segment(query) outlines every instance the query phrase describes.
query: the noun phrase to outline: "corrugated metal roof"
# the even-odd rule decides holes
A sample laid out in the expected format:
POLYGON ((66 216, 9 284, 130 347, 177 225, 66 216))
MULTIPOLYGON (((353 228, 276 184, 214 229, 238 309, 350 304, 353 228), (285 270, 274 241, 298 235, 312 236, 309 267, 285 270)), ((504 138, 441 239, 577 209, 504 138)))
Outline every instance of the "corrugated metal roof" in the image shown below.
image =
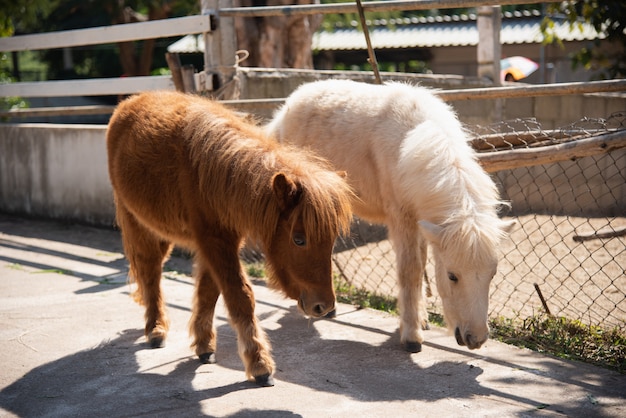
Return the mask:
MULTIPOLYGON (((368 25, 372 45, 374 49, 421 48, 453 46, 474 46, 478 44, 478 31, 475 20, 470 18, 466 21, 453 21, 422 19, 417 23, 413 22, 405 24, 404 20, 392 22, 392 26, 375 25, 368 25)), ((537 17, 516 19, 502 19, 500 38, 502 44, 512 44, 541 43, 543 39, 540 29, 541 18, 537 17)), ((314 34, 312 45, 314 50, 347 50, 366 49, 365 39, 359 28, 339 28, 332 32, 318 32, 314 34)), ((568 22, 555 22, 554 32, 564 41, 576 41, 602 38, 591 25, 583 24, 581 31, 577 26, 571 30, 568 22)))
MULTIPOLYGON (((474 46, 478 44, 478 33, 475 15, 420 17, 385 20, 367 21, 373 48, 378 49, 420 48, 455 46, 474 46)), ((503 14, 500 37, 503 44, 541 43, 543 38, 540 29, 541 17, 528 11, 503 14)), ((355 22, 348 28, 337 28, 332 32, 320 31, 314 34, 312 44, 313 50, 357 50, 366 49, 365 38, 355 22)), ((561 21, 555 21, 555 33, 564 41, 572 41, 591 40, 604 37, 597 33, 593 27, 587 24, 571 29, 568 23, 561 21)), ((188 35, 167 47, 169 53, 192 53, 204 51, 204 40, 202 35, 188 35)))
POLYGON ((193 53, 204 52, 205 47, 203 35, 199 34, 200 35, 187 35, 172 44, 167 47, 167 51, 170 53, 193 53))

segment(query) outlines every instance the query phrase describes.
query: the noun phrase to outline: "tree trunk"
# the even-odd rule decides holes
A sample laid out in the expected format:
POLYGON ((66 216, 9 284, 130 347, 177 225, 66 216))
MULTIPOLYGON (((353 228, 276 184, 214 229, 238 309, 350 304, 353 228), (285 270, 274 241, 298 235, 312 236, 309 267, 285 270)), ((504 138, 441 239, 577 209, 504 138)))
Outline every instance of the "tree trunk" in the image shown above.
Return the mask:
MULTIPOLYGON (((149 76, 152 65, 155 43, 155 39, 149 39, 141 42, 141 48, 137 48, 140 42, 122 42, 118 44, 120 55, 120 60, 125 76, 149 76)), ((141 15, 129 7, 120 7, 119 13, 111 19, 113 24, 120 24, 140 22, 167 18, 171 11, 171 5, 165 2, 157 7, 150 6, 148 16, 141 15)))
MULTIPOLYGON (((323 15, 312 15, 310 16, 274 16, 262 18, 235 18, 235 25, 238 41, 238 49, 243 49, 248 51, 250 55, 241 65, 256 67, 294 68, 313 69, 313 63, 311 46, 313 35, 321 23, 323 15)), ((260 6, 273 6, 301 4, 319 4, 319 0, 237 0, 234 5, 243 7, 260 6)))

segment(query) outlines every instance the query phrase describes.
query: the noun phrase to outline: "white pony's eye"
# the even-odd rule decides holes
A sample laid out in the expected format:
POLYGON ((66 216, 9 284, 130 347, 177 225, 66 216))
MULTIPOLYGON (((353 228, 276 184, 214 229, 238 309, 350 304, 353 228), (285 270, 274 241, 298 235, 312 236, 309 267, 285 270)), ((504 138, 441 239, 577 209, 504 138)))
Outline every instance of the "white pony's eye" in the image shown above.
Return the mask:
POLYGON ((305 246, 306 244, 306 238, 305 234, 297 232, 295 233, 294 233, 292 238, 295 245, 301 247, 305 246))
POLYGON ((449 280, 451 280, 451 281, 456 283, 457 281, 458 283, 458 278, 454 273, 450 273, 449 271, 448 276, 449 280))

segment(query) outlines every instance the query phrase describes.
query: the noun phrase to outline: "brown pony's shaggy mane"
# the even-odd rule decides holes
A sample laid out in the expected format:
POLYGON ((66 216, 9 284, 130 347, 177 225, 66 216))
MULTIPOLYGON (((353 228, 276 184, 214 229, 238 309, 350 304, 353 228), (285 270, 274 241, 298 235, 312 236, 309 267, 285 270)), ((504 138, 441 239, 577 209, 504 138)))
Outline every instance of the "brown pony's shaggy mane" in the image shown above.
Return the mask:
POLYGON ((300 189, 303 201, 296 207, 291 216, 294 220, 300 217, 309 239, 319 239, 330 234, 345 233, 349 230, 352 215, 350 201, 353 197, 353 192, 339 174, 335 173, 327 161, 309 151, 279 144, 257 127, 251 125, 241 118, 216 106, 212 102, 199 98, 189 97, 190 104, 186 109, 184 136, 189 142, 190 160, 199 176, 198 180, 201 193, 208 190, 220 197, 204 199, 213 203, 222 215, 225 223, 235 229, 267 242, 267 238, 274 232, 281 212, 272 187, 274 176, 278 173, 282 173, 295 182, 300 189), (244 206, 248 206, 249 210, 223 213, 220 208, 234 207, 235 202, 244 206), (245 184, 249 187, 233 187, 234 184, 245 184), (231 205, 218 203, 230 199, 231 205))

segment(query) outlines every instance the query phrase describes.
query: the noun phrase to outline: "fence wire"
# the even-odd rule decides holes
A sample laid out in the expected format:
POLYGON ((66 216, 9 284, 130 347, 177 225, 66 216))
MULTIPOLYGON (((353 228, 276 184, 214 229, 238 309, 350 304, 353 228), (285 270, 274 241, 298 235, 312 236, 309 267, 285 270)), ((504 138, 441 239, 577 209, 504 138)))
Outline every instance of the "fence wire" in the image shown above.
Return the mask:
MULTIPOLYGON (((557 163, 499 171, 492 176, 501 189, 503 199, 511 202, 513 208, 503 216, 517 219, 518 225, 502 246, 499 268, 491 286, 490 315, 522 320, 548 310, 552 314, 607 328, 626 327, 626 147, 610 152, 557 163), (539 290, 545 299, 545 306, 538 295, 539 290)), ((333 258, 336 269, 349 284, 383 296, 397 296, 395 256, 384 227, 355 219, 349 237, 338 240, 333 258)), ((468 127, 474 138, 473 145, 481 152, 487 152, 552 145, 626 130, 626 112, 619 112, 605 119, 584 118, 560 129, 545 131, 536 119, 519 119, 486 126, 468 127)), ((429 255, 427 274, 431 278, 433 294, 428 300, 429 311, 441 313, 441 302, 435 292, 433 258, 429 255)))

